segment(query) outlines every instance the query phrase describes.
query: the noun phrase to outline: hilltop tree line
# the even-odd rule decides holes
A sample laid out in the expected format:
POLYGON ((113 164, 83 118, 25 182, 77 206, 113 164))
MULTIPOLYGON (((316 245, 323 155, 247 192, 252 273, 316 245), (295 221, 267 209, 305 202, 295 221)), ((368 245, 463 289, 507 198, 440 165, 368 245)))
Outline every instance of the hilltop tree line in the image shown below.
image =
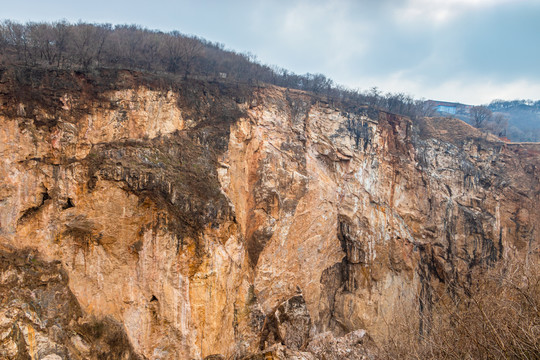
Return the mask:
POLYGON ((502 111, 515 108, 540 110, 540 100, 535 101, 530 99, 518 99, 509 101, 497 99, 491 102, 488 106, 489 109, 493 111, 502 111))
POLYGON ((75 24, 64 21, 51 23, 39 22, 19 23, 8 20, 0 23, 0 65, 4 68, 16 66, 36 68, 72 70, 88 72, 98 69, 125 69, 178 76, 185 79, 190 78, 205 80, 233 81, 251 84, 267 83, 287 88, 309 91, 319 95, 329 101, 357 105, 366 104, 391 112, 413 117, 431 115, 433 111, 422 101, 405 94, 382 93, 376 88, 366 91, 355 90, 336 85, 332 80, 321 74, 309 74, 299 75, 282 68, 261 64, 254 55, 226 50, 223 44, 210 42, 199 37, 184 35, 177 31, 165 32, 150 30, 134 25, 95 24, 80 22, 75 24))

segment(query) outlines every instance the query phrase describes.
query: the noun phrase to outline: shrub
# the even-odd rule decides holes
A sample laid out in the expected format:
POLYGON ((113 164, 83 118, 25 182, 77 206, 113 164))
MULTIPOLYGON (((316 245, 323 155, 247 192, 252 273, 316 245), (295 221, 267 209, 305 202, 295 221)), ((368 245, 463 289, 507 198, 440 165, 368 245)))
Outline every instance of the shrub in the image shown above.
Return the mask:
POLYGON ((381 358, 427 359, 540 359, 540 269, 532 264, 513 259, 502 262, 491 268, 478 270, 471 278, 476 279, 470 284, 454 286, 451 290, 448 286, 445 293, 435 301, 429 319, 429 330, 421 336, 418 331, 418 313, 416 308, 403 306, 403 311, 395 311, 400 315, 389 321, 389 334, 386 343, 381 346, 381 358))

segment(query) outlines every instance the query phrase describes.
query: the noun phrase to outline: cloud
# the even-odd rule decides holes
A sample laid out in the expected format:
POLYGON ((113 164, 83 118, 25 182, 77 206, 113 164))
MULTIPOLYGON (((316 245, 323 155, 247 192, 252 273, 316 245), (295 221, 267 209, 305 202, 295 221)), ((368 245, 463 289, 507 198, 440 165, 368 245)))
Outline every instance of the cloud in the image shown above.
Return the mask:
POLYGON ((410 0, 401 8, 396 11, 396 16, 397 20, 412 22, 418 21, 425 22, 431 22, 438 25, 446 23, 455 19, 464 13, 470 11, 477 11, 506 3, 516 3, 521 0, 410 0))
MULTIPOLYGON (((287 42, 302 50, 298 55, 295 69, 301 68, 302 51, 308 56, 315 52, 320 58, 310 64, 339 82, 355 88, 367 89, 375 85, 385 91, 397 91, 410 93, 416 96, 454 100, 470 103, 486 102, 496 97, 510 98, 539 96, 534 93, 540 83, 540 73, 537 69, 540 58, 540 47, 536 45, 535 34, 540 33, 540 4, 528 1, 487 0, 467 1, 462 0, 440 1, 413 0, 404 2, 389 1, 364 7, 347 2, 346 11, 334 12, 328 8, 299 7, 289 13, 288 21, 299 20, 299 14, 310 17, 307 21, 292 23, 299 28, 284 28, 281 37, 289 38, 287 42), (408 21, 395 21, 399 14, 403 17, 408 17, 408 21), (305 44, 295 43, 300 38, 305 44)), ((295 51, 282 47, 281 52, 295 51)))
POLYGON ((496 99, 504 99, 508 100, 519 99, 530 99, 537 100, 540 93, 540 83, 531 81, 527 79, 517 79, 510 81, 498 81, 488 78, 471 79, 459 77, 447 79, 440 79, 435 83, 428 86, 412 77, 406 76, 402 73, 396 72, 384 78, 368 78, 362 79, 362 83, 372 84, 369 86, 359 86, 363 89, 367 89, 372 86, 376 86, 383 91, 401 92, 407 94, 411 94, 420 98, 442 100, 455 101, 473 105, 483 104, 487 104, 496 99))
POLYGON ((369 31, 368 23, 361 21, 353 21, 350 14, 351 8, 351 3, 346 1, 323 2, 315 1, 297 1, 295 2, 285 2, 277 6, 273 3, 265 2, 257 7, 253 14, 254 20, 250 30, 261 35, 266 41, 253 43, 252 51, 257 53, 262 60, 285 67, 300 73, 311 72, 323 72, 330 68, 341 66, 356 54, 361 53, 369 43, 368 39, 356 35, 369 31))

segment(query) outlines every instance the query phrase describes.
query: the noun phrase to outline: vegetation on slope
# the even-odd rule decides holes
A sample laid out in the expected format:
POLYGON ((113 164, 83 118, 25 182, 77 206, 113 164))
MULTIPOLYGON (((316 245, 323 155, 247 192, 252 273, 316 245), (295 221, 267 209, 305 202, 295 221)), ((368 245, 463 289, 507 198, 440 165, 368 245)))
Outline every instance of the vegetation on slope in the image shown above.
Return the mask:
POLYGON ((387 342, 380 347, 381 358, 397 359, 538 359, 540 355, 540 271, 534 262, 516 258, 500 262, 492 267, 477 268, 469 284, 452 283, 448 285, 435 299, 432 311, 425 314, 421 321, 428 324, 424 333, 418 334, 418 324, 412 319, 417 319, 418 309, 411 308, 408 304, 396 304, 403 307, 401 315, 388 321, 389 335, 387 342))
MULTIPOLYGON (((175 31, 166 33, 130 25, 91 24, 81 22, 74 24, 63 21, 52 23, 30 23, 22 24, 10 21, 0 23, 0 74, 4 74, 2 82, 28 83, 38 68, 61 72, 77 72, 91 77, 96 84, 110 84, 116 75, 111 70, 129 70, 158 75, 170 79, 196 79, 206 81, 229 81, 256 86, 262 84, 269 84, 312 92, 333 103, 346 104, 350 107, 368 104, 388 111, 413 117, 429 115, 432 110, 424 102, 403 94, 382 94, 375 87, 367 92, 348 89, 335 84, 322 74, 311 74, 299 75, 282 68, 260 64, 253 55, 226 50, 223 44, 210 42, 194 36, 187 36, 175 31)), ((57 86, 52 79, 49 86, 57 86)), ((52 72, 50 77, 55 77, 56 73, 52 72)))

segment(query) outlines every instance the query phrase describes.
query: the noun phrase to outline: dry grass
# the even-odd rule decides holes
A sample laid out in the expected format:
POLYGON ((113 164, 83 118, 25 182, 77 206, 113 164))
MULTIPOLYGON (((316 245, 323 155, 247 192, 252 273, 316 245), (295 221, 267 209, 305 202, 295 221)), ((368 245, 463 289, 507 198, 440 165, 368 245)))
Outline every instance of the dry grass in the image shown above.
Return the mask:
POLYGON ((495 267, 480 271, 472 277, 477 281, 467 286, 453 287, 454 296, 448 296, 450 290, 434 304, 429 319, 429 331, 420 336, 418 329, 418 310, 411 307, 395 312, 401 315, 389 321, 389 336, 387 342, 381 346, 381 358, 398 359, 540 359, 540 268, 536 266, 526 266, 517 259, 499 264, 495 267))

